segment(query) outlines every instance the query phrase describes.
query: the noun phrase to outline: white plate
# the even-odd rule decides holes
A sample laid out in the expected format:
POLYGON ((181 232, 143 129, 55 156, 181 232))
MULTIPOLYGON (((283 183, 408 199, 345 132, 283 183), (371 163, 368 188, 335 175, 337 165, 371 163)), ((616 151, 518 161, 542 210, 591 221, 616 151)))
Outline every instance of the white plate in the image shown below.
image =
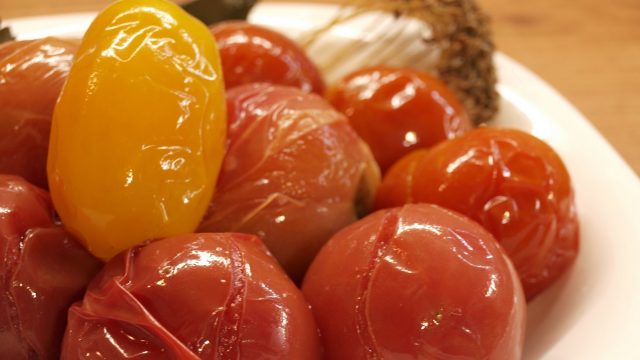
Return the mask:
MULTIPOLYGON (((640 182, 637 176, 605 140, 581 114, 557 92, 534 74, 504 54, 497 54, 495 58, 499 79, 498 89, 502 97, 501 110, 493 124, 524 129, 545 140, 556 149, 565 162, 571 174, 575 188, 577 205, 581 223, 582 247, 575 268, 557 284, 530 303, 524 360, 607 359, 640 359, 640 347, 636 344, 640 337, 640 261, 640 182)), ((251 21, 277 28, 294 38, 299 37, 310 29, 323 24, 337 10, 332 5, 277 3, 258 5, 251 14, 251 21)), ((7 23, 21 39, 48 36, 80 36, 95 14, 90 12, 55 16, 7 19, 7 23)), ((334 29, 327 38, 325 46, 342 43, 347 39, 365 41, 370 29, 365 26, 370 18, 352 22, 334 29)), ((322 56, 324 51, 316 49, 312 56, 322 56)), ((329 75, 335 78, 340 71, 329 75)), ((347 67, 357 66, 353 61, 347 67)))

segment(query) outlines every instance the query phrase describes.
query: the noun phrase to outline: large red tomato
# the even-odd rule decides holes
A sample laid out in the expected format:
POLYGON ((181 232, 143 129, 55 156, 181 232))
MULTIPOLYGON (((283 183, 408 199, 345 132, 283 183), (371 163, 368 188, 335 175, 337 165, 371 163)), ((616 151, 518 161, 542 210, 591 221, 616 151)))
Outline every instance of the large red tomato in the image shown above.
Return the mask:
POLYGON ((52 112, 64 82, 68 74, 77 45, 71 42, 54 38, 46 38, 38 40, 10 42, 0 45, 0 173, 20 175, 32 183, 43 188, 48 188, 46 173, 46 162, 52 112))
POLYGON ((458 136, 472 128, 472 124, 462 105, 444 83, 424 72, 407 68, 395 68, 383 66, 376 66, 362 69, 349 74, 329 91, 328 99, 337 109, 347 115, 351 124, 359 135, 369 144, 375 157, 383 172, 402 156, 415 149, 429 147, 441 141, 458 136))
POLYGON ((258 84, 237 87, 229 91, 227 97, 229 120, 228 149, 210 208, 201 225, 200 231, 232 231, 250 233, 260 236, 291 277, 297 281, 301 280, 306 268, 322 245, 337 231, 352 222, 370 209, 379 181, 379 171, 367 147, 351 128, 345 118, 320 97, 291 87, 258 84))
POLYGON ((325 83, 319 70, 300 47, 284 35, 260 26, 241 21, 229 21, 220 23, 212 27, 211 31, 216 40, 220 53, 225 83, 227 88, 250 83, 261 82, 284 85, 295 86, 307 92, 324 93, 325 83))
POLYGON ((492 236, 478 224, 465 217, 433 205, 419 204, 379 211, 340 231, 322 249, 310 267, 303 284, 303 293, 310 303, 320 328, 327 359, 439 359, 443 360, 476 359, 509 360, 519 359, 522 351, 526 310, 524 295, 516 274, 506 255, 492 236))
POLYGON ((101 264, 72 239, 68 233, 54 223, 52 205, 47 193, 16 176, 0 175, 0 358, 13 360, 28 359, 58 359, 60 346, 66 322, 67 309, 75 301, 81 298, 84 289, 91 278, 98 270, 101 264))
POLYGON ((434 203, 460 212, 476 220, 492 233, 507 251, 518 272, 528 299, 532 298, 546 288, 562 274, 575 259, 579 245, 579 229, 569 174, 560 158, 548 145, 531 135, 517 130, 484 128, 474 130, 461 137, 443 143, 429 150, 417 151, 400 160, 386 175, 377 197, 377 208, 398 206, 405 203, 420 202, 434 203))
POLYGON ((192 234, 163 239, 129 249, 109 261, 103 270, 92 282, 82 302, 74 305, 69 311, 69 320, 62 350, 62 359, 134 359, 138 360, 195 359, 319 359, 321 352, 316 326, 308 305, 299 291, 274 260, 259 239, 250 235, 226 233, 192 234))

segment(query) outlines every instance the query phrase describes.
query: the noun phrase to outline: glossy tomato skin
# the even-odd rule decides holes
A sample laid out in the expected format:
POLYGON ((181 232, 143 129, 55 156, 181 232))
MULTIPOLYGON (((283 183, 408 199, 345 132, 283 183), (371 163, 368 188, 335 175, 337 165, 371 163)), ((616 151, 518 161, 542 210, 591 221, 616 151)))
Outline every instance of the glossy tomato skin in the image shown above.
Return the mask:
POLYGON ((55 224, 53 218, 53 208, 47 193, 16 176, 0 175, 0 348, 2 352, 0 357, 13 360, 28 359, 58 359, 60 347, 66 322, 67 309, 75 301, 81 298, 84 289, 93 275, 99 270, 101 263, 80 246, 65 230, 55 224))
POLYGON ((314 92, 322 95, 325 90, 325 84, 321 74, 314 63, 310 60, 302 48, 285 36, 267 28, 242 21, 226 21, 211 27, 211 31, 219 47, 223 68, 224 78, 227 89, 240 85, 258 82, 264 82, 297 87, 307 92, 314 92))
POLYGON ((228 90, 227 103, 229 115, 228 149, 223 164, 217 188, 209 209, 200 227, 200 231, 235 231, 255 234, 262 238, 267 246, 294 281, 300 281, 308 265, 322 245, 337 231, 357 219, 358 215, 370 209, 379 181, 379 171, 368 148, 351 128, 344 116, 336 111, 319 96, 305 93, 297 88, 265 84, 253 84, 228 90))
POLYGON ((521 357, 526 313, 524 296, 516 274, 506 255, 492 236, 478 224, 463 216, 433 205, 413 204, 397 208, 381 210, 341 230, 325 245, 312 264, 303 283, 303 293, 310 303, 319 325, 327 359, 517 359, 521 357))
POLYGON ((250 235, 229 233, 220 234, 208 233, 204 234, 190 234, 163 239, 129 249, 112 259, 92 282, 82 302, 74 305, 69 312, 69 321, 62 351, 62 359, 234 359, 319 359, 321 353, 316 326, 308 305, 300 292, 282 270, 258 238, 250 235))
POLYGON ((445 142, 429 150, 412 153, 401 160, 386 174, 376 200, 376 208, 384 208, 415 202, 427 202, 437 204, 462 213, 477 221, 490 231, 507 251, 518 272, 528 299, 532 299, 557 279, 574 262, 579 246, 579 229, 570 177, 562 161, 552 148, 532 135, 516 130, 488 128, 480 128, 458 138, 445 142))
POLYGON ((53 114, 47 168, 51 196, 57 211, 65 225, 95 256, 107 260, 133 245, 152 239, 193 232, 197 227, 209 204, 223 158, 226 128, 225 95, 219 53, 207 27, 173 2, 162 0, 115 1, 97 15, 85 33, 53 114))
POLYGON ((0 118, 0 173, 19 175, 41 188, 47 188, 46 166, 47 152, 53 109, 69 70, 78 45, 73 42, 49 37, 38 40, 14 41, 0 45, 0 118))
POLYGON ((376 66, 358 70, 346 76, 328 92, 328 99, 336 109, 347 115, 351 124, 358 133, 370 146, 383 173, 396 161, 404 155, 415 149, 429 147, 441 141, 459 136, 473 127, 465 110, 452 91, 442 82, 429 74, 413 69, 376 66))

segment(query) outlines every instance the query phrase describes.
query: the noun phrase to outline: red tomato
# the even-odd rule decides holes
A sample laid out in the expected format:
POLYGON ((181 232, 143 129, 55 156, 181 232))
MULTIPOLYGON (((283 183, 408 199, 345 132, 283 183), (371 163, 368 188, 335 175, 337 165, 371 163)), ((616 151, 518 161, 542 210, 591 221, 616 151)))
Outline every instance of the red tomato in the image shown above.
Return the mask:
POLYGON ((209 234, 182 235, 136 246, 120 254, 108 262, 104 269, 92 282, 82 302, 74 305, 69 311, 69 321, 62 349, 62 359, 135 359, 139 360, 192 359, 319 359, 321 354, 316 325, 308 305, 302 295, 255 236, 240 234, 209 234))
POLYGON ((433 205, 420 204, 379 211, 341 230, 324 246, 310 267, 303 284, 303 293, 310 303, 319 325, 327 359, 476 359, 511 360, 521 358, 526 312, 524 296, 516 274, 506 255, 492 236, 479 225, 465 217, 433 205))
POLYGON ((42 188, 47 188, 46 163, 52 112, 64 82, 68 74, 77 45, 68 41, 52 38, 46 38, 38 40, 10 42, 0 45, 0 173, 21 175, 30 182, 42 188))
POLYGON ((257 82, 264 82, 298 87, 307 92, 324 93, 325 85, 321 74, 315 65, 298 45, 288 38, 281 34, 263 27, 242 21, 230 21, 220 23, 210 28, 217 42, 220 53, 225 83, 227 88, 257 82))
POLYGON ((380 174, 367 147, 351 128, 343 115, 337 112, 319 96, 305 93, 297 88, 259 84, 234 88, 227 93, 227 103, 229 118, 228 149, 210 208, 200 227, 203 232, 232 231, 256 234, 263 239, 270 250, 294 280, 301 280, 306 268, 322 245, 338 230, 357 219, 358 214, 370 210, 380 174))
POLYGON ((379 66, 359 70, 348 75, 329 91, 328 99, 336 109, 346 114, 357 133, 369 144, 383 173, 402 156, 415 149, 429 147, 441 141, 458 136, 472 128, 472 124, 460 102, 444 83, 426 73, 406 68, 395 68, 379 66))
POLYGON ((434 203, 462 213, 477 221, 492 233, 507 251, 518 272, 528 299, 532 298, 551 284, 574 262, 579 246, 579 232, 573 192, 568 172, 558 155, 545 143, 531 135, 516 130, 487 128, 473 130, 461 137, 442 143, 427 151, 418 151, 407 156, 394 165, 385 176, 377 197, 376 208, 397 206, 405 203, 422 202, 434 203))
POLYGON ((53 208, 47 193, 16 176, 0 175, 0 346, 2 359, 58 359, 60 346, 65 327, 67 310, 70 305, 81 297, 83 291, 90 279, 98 270, 101 263, 90 255, 61 228, 56 226, 53 221, 53 208))

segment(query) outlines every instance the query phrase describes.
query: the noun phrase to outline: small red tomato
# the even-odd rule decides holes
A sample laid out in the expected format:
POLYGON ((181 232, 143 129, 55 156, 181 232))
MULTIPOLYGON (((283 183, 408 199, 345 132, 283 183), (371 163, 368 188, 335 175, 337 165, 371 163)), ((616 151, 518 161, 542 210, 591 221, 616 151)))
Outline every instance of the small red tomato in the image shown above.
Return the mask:
POLYGON ((341 230, 322 249, 310 267, 303 284, 303 293, 311 305, 320 329, 327 359, 478 359, 511 360, 520 358, 523 344, 526 309, 523 292, 514 270, 506 255, 492 236, 478 224, 465 217, 433 205, 417 204, 377 212, 341 230))
POLYGON ((93 275, 97 272, 102 264, 83 248, 63 229, 54 224, 52 204, 47 193, 16 176, 0 175, 0 340, 1 358, 14 360, 27 359, 58 359, 60 346, 66 322, 67 309, 75 301, 81 298, 84 289, 93 275))
POLYGON ((0 45, 0 173, 20 175, 32 183, 43 188, 48 188, 46 173, 46 163, 52 112, 63 84, 68 74, 77 45, 71 42, 54 38, 46 38, 38 40, 10 42, 0 45))
POLYGON ((264 82, 297 87, 307 92, 314 92, 322 95, 325 90, 325 84, 321 74, 314 63, 308 58, 303 49, 284 35, 260 26, 241 21, 230 21, 220 23, 210 28, 216 40, 220 53, 225 83, 228 89, 240 85, 258 82, 264 82))
POLYGON ((208 233, 176 236, 133 247, 111 259, 90 285, 82 302, 74 304, 69 311, 69 321, 62 349, 62 359, 138 359, 142 360, 183 359, 320 359, 321 351, 316 326, 308 305, 300 292, 282 270, 258 238, 250 235, 229 233, 221 234, 208 233))
POLYGON ((577 254, 579 245, 579 229, 570 177, 561 159, 547 144, 531 135, 517 130, 489 128, 480 128, 472 131, 461 137, 444 142, 429 150, 417 151, 403 158, 388 171, 377 194, 376 207, 383 208, 396 206, 407 203, 424 202, 436 204, 462 213, 477 221, 493 234, 506 250, 514 264, 522 282, 527 298, 531 299, 550 285, 572 264, 577 254))
POLYGON ((426 73, 414 69, 377 66, 359 70, 348 75, 329 91, 328 99, 336 109, 346 114, 355 130, 369 145, 383 173, 398 159, 414 149, 429 147, 441 141, 458 136, 472 128, 472 124, 460 102, 444 83, 426 73))
POLYGON ((228 146, 215 193, 208 212, 198 231, 207 232, 234 231, 259 235, 293 280, 299 282, 318 250, 334 233, 371 209, 380 176, 379 171, 368 148, 352 129, 343 115, 336 111, 318 95, 305 93, 297 88, 265 84, 254 84, 234 88, 227 92, 227 103, 229 123, 228 146))

